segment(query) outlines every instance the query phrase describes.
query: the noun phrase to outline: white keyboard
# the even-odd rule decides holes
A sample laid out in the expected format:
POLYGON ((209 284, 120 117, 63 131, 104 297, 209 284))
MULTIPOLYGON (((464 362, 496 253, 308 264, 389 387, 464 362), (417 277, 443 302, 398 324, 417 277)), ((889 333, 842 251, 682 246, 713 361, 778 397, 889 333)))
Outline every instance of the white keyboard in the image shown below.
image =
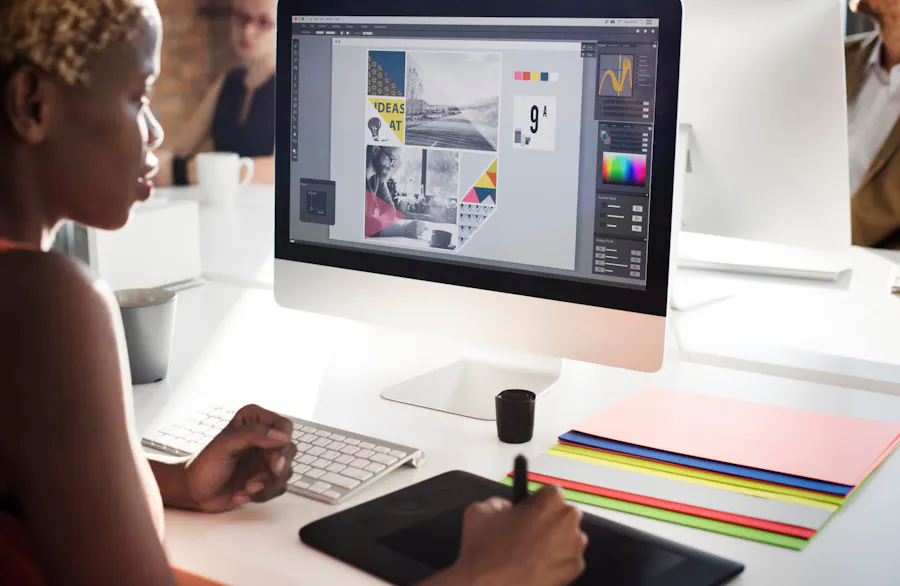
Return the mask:
MULTIPOLYGON (((361 491, 400 466, 407 465, 417 468, 423 464, 424 456, 421 450, 287 416, 294 423, 293 440, 298 449, 293 464, 293 475, 288 484, 289 492, 330 504, 337 504, 361 491)), ((187 456, 197 453, 230 423, 236 412, 223 407, 209 407, 195 412, 178 423, 165 427, 141 440, 144 446, 175 456, 187 456)))

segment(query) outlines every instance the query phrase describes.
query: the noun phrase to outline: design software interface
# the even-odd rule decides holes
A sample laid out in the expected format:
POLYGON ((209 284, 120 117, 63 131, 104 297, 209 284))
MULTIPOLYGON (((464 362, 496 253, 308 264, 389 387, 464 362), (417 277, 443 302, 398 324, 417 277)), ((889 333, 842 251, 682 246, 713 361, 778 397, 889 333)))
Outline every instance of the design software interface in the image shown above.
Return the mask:
POLYGON ((638 288, 646 287, 656 86, 658 19, 535 19, 294 16, 292 36, 291 189, 290 241, 369 251, 638 288))

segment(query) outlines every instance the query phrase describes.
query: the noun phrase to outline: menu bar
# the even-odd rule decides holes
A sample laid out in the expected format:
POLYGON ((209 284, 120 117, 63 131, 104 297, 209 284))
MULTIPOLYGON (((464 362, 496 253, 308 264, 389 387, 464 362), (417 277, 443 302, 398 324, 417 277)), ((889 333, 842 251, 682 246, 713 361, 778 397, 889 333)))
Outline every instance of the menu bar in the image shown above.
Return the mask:
POLYGON ((329 23, 352 24, 393 24, 422 25, 493 26, 589 27, 659 27, 659 19, 644 19, 630 18, 626 19, 576 18, 535 18, 513 17, 374 17, 330 16, 293 16, 293 23, 329 23))

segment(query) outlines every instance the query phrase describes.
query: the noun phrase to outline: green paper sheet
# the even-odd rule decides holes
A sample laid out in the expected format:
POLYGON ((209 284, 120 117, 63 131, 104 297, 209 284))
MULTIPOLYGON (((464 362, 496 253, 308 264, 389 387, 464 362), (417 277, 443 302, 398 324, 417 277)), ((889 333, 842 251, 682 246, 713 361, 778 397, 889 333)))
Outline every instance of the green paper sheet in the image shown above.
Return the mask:
POLYGON ((775 485, 688 468, 626 456, 562 444, 559 444, 550 449, 548 453, 556 451, 625 464, 704 480, 719 483, 765 491, 817 501, 840 506, 846 502, 846 498, 835 495, 831 495, 783 486, 775 485))
MULTIPOLYGON (((808 540, 722 522, 608 498, 570 490, 563 489, 563 494, 567 500, 677 524, 790 549, 800 551, 808 544, 808 540)), ((529 482, 529 490, 533 492, 539 490, 544 485, 537 483, 529 482)), ((508 477, 501 481, 510 487, 514 480, 508 477)))

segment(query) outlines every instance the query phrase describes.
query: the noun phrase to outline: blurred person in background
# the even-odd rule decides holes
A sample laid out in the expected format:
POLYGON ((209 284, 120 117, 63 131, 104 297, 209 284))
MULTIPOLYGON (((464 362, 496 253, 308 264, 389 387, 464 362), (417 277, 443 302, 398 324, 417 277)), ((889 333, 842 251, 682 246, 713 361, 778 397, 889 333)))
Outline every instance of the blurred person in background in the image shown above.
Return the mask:
POLYGON ((156 179, 156 185, 191 185, 197 182, 194 158, 211 141, 213 151, 233 153, 253 159, 255 164, 254 183, 274 184, 276 30, 277 0, 234 0, 231 16, 232 44, 242 64, 218 78, 187 122, 158 153, 160 160, 160 172, 156 179))
POLYGON ((867 17, 876 24, 876 30, 849 38, 846 43, 845 55, 847 74, 852 237, 854 245, 881 248, 900 249, 900 0, 849 0, 850 9, 867 17))

